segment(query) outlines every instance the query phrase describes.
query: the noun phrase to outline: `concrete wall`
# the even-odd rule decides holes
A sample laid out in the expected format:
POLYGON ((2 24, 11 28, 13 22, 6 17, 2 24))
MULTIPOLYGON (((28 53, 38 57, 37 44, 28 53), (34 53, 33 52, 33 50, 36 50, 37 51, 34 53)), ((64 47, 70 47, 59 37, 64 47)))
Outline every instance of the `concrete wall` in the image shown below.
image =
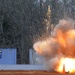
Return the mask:
POLYGON ((45 70, 43 66, 44 65, 0 65, 0 70, 45 70))
POLYGON ((29 60, 30 64, 37 65, 41 65, 43 63, 41 63, 39 58, 42 58, 32 49, 30 49, 29 52, 29 60))
POLYGON ((16 64, 16 49, 12 49, 8 48, 10 49, 0 49, 0 64, 16 64))

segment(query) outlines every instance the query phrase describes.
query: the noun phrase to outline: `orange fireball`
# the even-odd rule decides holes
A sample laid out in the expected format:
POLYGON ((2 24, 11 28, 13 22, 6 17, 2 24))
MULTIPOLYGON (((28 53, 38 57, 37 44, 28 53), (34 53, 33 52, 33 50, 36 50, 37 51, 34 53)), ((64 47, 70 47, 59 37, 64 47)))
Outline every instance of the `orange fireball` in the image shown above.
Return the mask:
POLYGON ((61 58, 61 59, 58 66, 56 70, 57 71, 62 73, 63 71, 63 64, 65 64, 65 72, 67 72, 74 73, 75 71, 75 58, 61 58))

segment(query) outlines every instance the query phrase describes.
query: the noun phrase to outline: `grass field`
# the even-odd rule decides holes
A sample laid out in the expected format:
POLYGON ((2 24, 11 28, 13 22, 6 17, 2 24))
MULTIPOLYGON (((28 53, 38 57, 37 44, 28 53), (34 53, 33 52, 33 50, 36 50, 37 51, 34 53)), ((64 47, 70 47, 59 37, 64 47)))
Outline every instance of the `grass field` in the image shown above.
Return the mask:
POLYGON ((28 71, 24 70, 0 70, 0 75, 75 75, 75 74, 66 74, 54 73, 43 71, 33 71, 29 70, 31 71, 26 70, 28 71))

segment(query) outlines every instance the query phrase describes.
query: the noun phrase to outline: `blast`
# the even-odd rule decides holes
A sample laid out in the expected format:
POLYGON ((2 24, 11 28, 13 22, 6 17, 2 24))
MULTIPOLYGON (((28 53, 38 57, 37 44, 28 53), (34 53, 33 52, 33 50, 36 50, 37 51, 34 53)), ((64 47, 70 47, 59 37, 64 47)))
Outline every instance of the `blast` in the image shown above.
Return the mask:
POLYGON ((60 60, 58 68, 56 70, 59 72, 63 72, 63 64, 65 64, 65 72, 68 72, 69 70, 70 73, 75 72, 75 58, 61 58, 61 60, 60 60))
MULTIPOLYGON (((65 65, 66 69, 67 68, 66 66, 67 64, 70 65, 68 63, 69 61, 72 65, 70 67, 68 65, 68 69, 65 70, 67 71, 74 72, 75 70, 74 68, 75 67, 74 63, 75 63, 75 58, 74 60, 75 56, 75 53, 74 55, 75 51, 75 37, 74 22, 71 20, 63 20, 65 19, 61 20, 60 19, 59 24, 57 24, 52 32, 51 31, 51 36, 46 39, 47 40, 38 41, 35 43, 34 43, 33 47, 36 52, 46 60, 43 62, 42 63, 44 64, 47 70, 51 71, 52 70, 56 71, 61 72, 64 70, 62 69, 64 68, 60 67, 60 65, 64 64, 63 62, 65 61, 65 65), (73 64, 74 67, 71 67, 73 64), (73 71, 71 70, 69 69, 73 69, 73 71), (64 58, 65 57, 65 59, 61 59, 64 58), (73 59, 68 59, 71 58, 73 59)), ((40 60, 42 61, 42 59, 40 60)))

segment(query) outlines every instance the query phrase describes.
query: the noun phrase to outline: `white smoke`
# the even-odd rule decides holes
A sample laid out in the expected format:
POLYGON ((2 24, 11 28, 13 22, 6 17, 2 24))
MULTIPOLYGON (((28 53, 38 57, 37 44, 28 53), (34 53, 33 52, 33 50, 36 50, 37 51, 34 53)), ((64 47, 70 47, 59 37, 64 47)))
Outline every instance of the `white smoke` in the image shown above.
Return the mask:
MULTIPOLYGON (((51 33, 51 36, 46 39, 47 40, 38 41, 35 43, 34 43, 33 47, 36 52, 42 57, 44 58, 43 62, 42 63, 44 64, 46 70, 51 71, 55 71, 60 59, 60 58, 65 57, 75 57, 75 53, 74 55, 75 49, 75 34, 74 25, 74 21, 70 20, 63 20, 65 19, 61 20, 60 19, 59 24, 56 25, 54 29, 51 33)), ((42 61, 42 59, 40 60, 42 61)))

